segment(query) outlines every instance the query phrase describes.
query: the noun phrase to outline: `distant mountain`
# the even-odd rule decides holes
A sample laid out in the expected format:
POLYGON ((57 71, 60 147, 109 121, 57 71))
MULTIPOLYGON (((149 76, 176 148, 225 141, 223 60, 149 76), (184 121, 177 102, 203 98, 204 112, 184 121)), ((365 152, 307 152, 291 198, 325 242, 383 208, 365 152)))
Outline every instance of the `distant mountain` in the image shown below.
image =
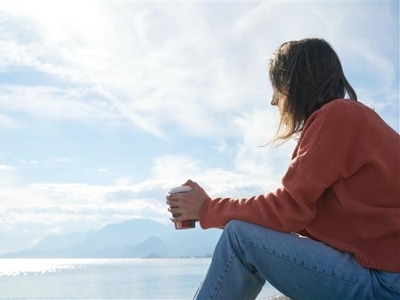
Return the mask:
POLYGON ((186 230, 176 231, 171 235, 164 240, 167 247, 173 251, 173 256, 178 257, 184 257, 188 256, 197 257, 210 256, 213 252, 216 244, 223 230, 217 229, 209 229, 207 230, 195 229, 193 230, 186 230))
POLYGON ((97 249, 101 249, 105 247, 115 246, 120 247, 129 244, 135 244, 143 242, 151 236, 157 236, 161 238, 164 238, 174 232, 172 224, 166 225, 147 219, 134 219, 118 224, 113 224, 105 226, 101 231, 93 232, 87 236, 83 244, 84 248, 97 249))
POLYGON ((207 256, 211 255, 222 231, 214 229, 208 230, 202 230, 198 228, 187 230, 175 230, 172 224, 165 225, 151 220, 143 219, 134 219, 120 223, 108 225, 97 231, 92 231, 85 233, 76 233, 65 235, 49 235, 32 248, 22 251, 5 254, 0 257, 15 258, 99 258, 107 257, 109 258, 150 257, 184 257, 207 256))
POLYGON ((57 249, 70 247, 78 244, 83 242, 87 234, 79 232, 69 234, 65 235, 50 235, 46 237, 32 248, 32 250, 38 250, 36 251, 47 250, 55 250, 57 249))
POLYGON ((124 257, 170 257, 172 253, 166 245, 160 238, 152 236, 148 239, 142 243, 136 246, 128 246, 124 248, 124 257))

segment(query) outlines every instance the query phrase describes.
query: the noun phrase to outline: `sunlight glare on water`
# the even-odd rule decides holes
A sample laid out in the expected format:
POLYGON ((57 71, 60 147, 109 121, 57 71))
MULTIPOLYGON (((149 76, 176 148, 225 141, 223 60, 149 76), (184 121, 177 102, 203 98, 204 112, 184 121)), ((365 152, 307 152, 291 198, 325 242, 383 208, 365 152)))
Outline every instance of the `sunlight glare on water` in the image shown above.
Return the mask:
MULTIPOLYGON (((22 298, 71 299, 191 299, 197 289, 207 270, 210 260, 209 258, 198 258, 192 259, 185 259, 0 259, 0 299, 22 298)), ((278 293, 270 285, 266 285, 258 299, 265 299, 278 293)))
POLYGON ((48 273, 74 268, 74 264, 71 264, 70 260, 68 261, 61 259, 0 259, 0 276, 13 276, 26 275, 34 273, 45 274, 43 273, 50 272, 48 273))

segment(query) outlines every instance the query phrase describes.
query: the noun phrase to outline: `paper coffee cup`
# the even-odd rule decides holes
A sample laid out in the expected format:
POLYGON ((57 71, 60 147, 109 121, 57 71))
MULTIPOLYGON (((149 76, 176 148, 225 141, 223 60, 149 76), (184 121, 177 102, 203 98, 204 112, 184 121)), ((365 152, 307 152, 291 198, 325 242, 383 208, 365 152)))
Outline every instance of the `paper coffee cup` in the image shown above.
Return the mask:
MULTIPOLYGON (((188 229, 195 228, 195 220, 191 219, 187 219, 189 220, 184 220, 180 222, 175 222, 175 229, 179 230, 182 229, 188 229)), ((170 190, 168 193, 170 195, 176 193, 185 193, 190 191, 192 187, 188 186, 180 186, 170 190)), ((175 218, 180 216, 180 214, 173 214, 174 219, 175 218)), ((172 206, 171 206, 171 208, 177 208, 172 206)))

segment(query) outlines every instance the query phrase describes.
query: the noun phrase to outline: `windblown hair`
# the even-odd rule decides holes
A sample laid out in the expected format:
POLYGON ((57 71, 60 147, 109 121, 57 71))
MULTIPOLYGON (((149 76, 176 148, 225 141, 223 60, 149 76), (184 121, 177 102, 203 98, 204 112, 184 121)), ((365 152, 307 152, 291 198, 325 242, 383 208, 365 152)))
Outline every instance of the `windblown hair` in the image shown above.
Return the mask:
POLYGON ((280 111, 281 117, 277 131, 274 137, 270 143, 276 143, 280 144, 285 142, 295 134, 301 132, 305 123, 312 113, 319 109, 325 104, 335 99, 344 98, 347 94, 349 98, 356 101, 357 97, 356 93, 347 80, 344 74, 339 58, 331 46, 324 39, 310 38, 297 41, 291 41, 283 43, 274 53, 274 58, 270 60, 269 69, 269 76, 275 98, 280 111))

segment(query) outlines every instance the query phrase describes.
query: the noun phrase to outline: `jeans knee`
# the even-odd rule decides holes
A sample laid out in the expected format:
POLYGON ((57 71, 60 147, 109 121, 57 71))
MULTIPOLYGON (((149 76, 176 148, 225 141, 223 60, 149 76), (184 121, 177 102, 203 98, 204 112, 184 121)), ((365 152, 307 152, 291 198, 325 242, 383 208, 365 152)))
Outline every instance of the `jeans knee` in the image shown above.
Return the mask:
POLYGON ((245 236, 247 236, 250 230, 251 231, 252 230, 251 227, 256 225, 239 220, 230 220, 225 227, 224 231, 229 235, 233 234, 238 238, 245 236))
POLYGON ((226 225, 224 229, 224 230, 229 231, 235 231, 239 228, 243 226, 247 223, 246 222, 238 220, 230 220, 226 225))

